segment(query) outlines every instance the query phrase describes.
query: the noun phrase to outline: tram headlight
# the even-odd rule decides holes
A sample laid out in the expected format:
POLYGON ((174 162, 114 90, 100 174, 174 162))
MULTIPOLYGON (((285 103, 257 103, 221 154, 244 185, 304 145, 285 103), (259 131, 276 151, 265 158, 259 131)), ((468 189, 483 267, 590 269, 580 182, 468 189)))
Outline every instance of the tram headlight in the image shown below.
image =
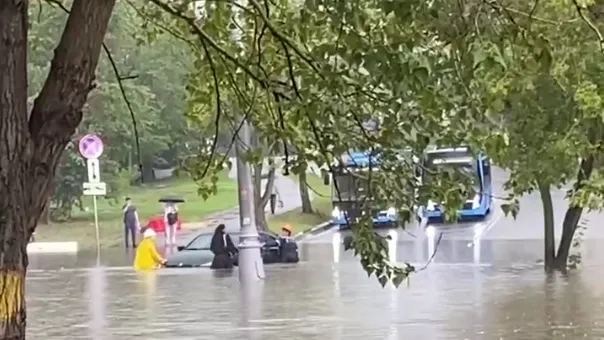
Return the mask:
POLYGON ((337 207, 335 207, 332 211, 332 217, 335 218, 341 218, 341 212, 339 208, 337 207))
POLYGON ((480 195, 476 194, 473 199, 472 202, 472 209, 478 209, 480 206, 480 195))
POLYGON ((429 211, 434 211, 436 207, 435 201, 434 203, 432 200, 428 200, 426 207, 426 210, 429 211))

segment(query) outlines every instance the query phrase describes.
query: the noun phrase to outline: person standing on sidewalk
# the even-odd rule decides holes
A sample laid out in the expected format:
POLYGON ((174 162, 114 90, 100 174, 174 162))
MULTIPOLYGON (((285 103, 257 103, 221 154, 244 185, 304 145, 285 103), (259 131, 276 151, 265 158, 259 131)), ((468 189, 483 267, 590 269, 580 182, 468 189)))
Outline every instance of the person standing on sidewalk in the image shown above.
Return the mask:
POLYGON ((125 244, 126 248, 130 247, 129 246, 128 238, 130 236, 133 248, 136 248, 136 237, 137 231, 140 227, 139 219, 137 213, 136 208, 132 203, 130 197, 127 197, 124 206, 122 207, 123 213, 125 244))
POLYGON ((171 245, 176 245, 176 236, 178 220, 178 211, 177 207, 175 203, 165 203, 164 213, 165 235, 166 245, 170 246, 171 245))
POLYGON ((272 190, 270 197, 270 210, 272 215, 275 215, 276 206, 277 202, 279 203, 279 207, 282 208, 283 206, 283 202, 281 198, 281 196, 278 190, 276 183, 273 183, 272 190))

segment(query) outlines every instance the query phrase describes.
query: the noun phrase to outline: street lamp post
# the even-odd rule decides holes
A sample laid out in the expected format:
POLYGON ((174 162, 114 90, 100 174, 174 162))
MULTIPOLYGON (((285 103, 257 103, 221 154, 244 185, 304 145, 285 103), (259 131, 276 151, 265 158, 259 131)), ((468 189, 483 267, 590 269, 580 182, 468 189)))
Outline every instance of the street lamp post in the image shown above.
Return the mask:
MULTIPOLYGON (((239 277, 242 287, 251 287, 253 283, 260 281, 265 277, 264 269, 260 250, 261 247, 255 221, 255 213, 254 190, 251 170, 249 165, 244 160, 245 151, 249 149, 251 145, 251 136, 249 123, 245 117, 242 117, 241 127, 236 132, 236 163, 240 220, 239 253, 238 261, 239 271, 239 277)), ((241 54, 244 54, 244 47, 242 43, 244 22, 241 18, 241 9, 247 5, 247 0, 233 0, 238 6, 232 6, 232 19, 235 24, 235 28, 231 31, 233 40, 241 47, 241 54)), ((206 13, 205 9, 206 1, 196 1, 194 4, 194 11, 198 20, 204 20, 206 13)))
MULTIPOLYGON (((240 235, 239 254, 239 278, 241 283, 249 286, 249 283, 260 281, 265 278, 264 268, 261 255, 261 246, 255 220, 255 213, 254 190, 251 169, 249 165, 245 163, 243 157, 246 148, 250 148, 251 144, 251 140, 250 125, 245 116, 242 119, 241 126, 238 132, 236 152, 237 162, 237 171, 239 198, 240 224, 241 231, 240 235)), ((241 54, 244 54, 244 47, 242 43, 243 31, 245 24, 241 17, 241 11, 247 4, 247 0, 233 0, 239 6, 232 6, 232 19, 235 24, 232 34, 233 39, 241 48, 241 54)))
POLYGON ((239 276, 240 282, 244 285, 249 286, 249 284, 263 279, 265 275, 260 251, 261 247, 255 221, 254 190, 250 166, 245 162, 243 158, 245 150, 251 145, 250 126, 246 119, 242 118, 243 120, 241 128, 239 129, 236 148, 237 168, 237 176, 239 199, 240 227, 239 262, 239 276))

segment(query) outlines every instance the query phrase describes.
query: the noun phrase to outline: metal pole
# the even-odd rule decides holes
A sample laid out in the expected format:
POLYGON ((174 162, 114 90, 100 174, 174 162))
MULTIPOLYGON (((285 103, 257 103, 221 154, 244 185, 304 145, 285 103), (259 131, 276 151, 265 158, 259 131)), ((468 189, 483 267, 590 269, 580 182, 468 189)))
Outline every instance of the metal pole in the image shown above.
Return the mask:
POLYGON ((254 201, 254 190, 251 170, 248 164, 243 159, 245 151, 251 144, 251 140, 249 123, 244 119, 238 133, 236 149, 238 191, 240 220, 239 269, 239 278, 242 286, 246 286, 251 283, 261 281, 265 276, 264 269, 260 251, 261 247, 259 240, 259 235, 256 228, 254 211, 255 206, 254 201))
POLYGON ((96 236, 97 256, 97 266, 100 262, 100 237, 98 219, 97 199, 96 195, 92 195, 93 199, 94 219, 95 230, 96 236))
MULTIPOLYGON (((255 210, 253 181, 250 167, 245 163, 243 159, 245 151, 251 146, 250 126, 248 121, 243 117, 242 125, 237 134, 236 142, 236 163, 240 220, 239 267, 239 278, 243 288, 252 288, 254 283, 261 281, 265 276, 261 253, 260 254, 261 245, 259 241, 259 236, 256 228, 254 211, 255 210)), ((242 42, 243 33, 242 29, 246 23, 240 18, 241 8, 247 5, 247 0, 232 0, 240 6, 232 6, 232 20, 238 24, 236 28, 232 30, 232 38, 241 48, 241 53, 243 56, 245 47, 242 42)), ((193 2, 193 10, 198 21, 204 21, 206 14, 205 6, 206 0, 193 2)), ((254 293, 253 290, 246 293, 254 293)))

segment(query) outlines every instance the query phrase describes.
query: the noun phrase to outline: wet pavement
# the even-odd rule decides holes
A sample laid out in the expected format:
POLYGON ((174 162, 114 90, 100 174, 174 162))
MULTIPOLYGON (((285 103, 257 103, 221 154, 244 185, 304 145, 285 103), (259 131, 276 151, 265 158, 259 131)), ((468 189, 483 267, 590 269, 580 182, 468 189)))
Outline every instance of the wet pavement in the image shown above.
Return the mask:
MULTIPOLYGON (((181 233, 179 244, 185 244, 189 242, 196 232, 205 231, 211 231, 219 224, 223 223, 228 231, 239 230, 239 208, 237 207, 226 211, 219 212, 210 216, 202 221, 186 223, 181 233)), ((287 176, 282 175, 278 170, 275 174, 274 186, 276 186, 283 206, 277 205, 275 211, 277 215, 287 212, 300 207, 301 203, 298 184, 293 175, 287 176)), ((235 158, 231 158, 232 167, 229 169, 228 177, 236 180, 237 176, 237 167, 235 158)), ((262 179, 261 187, 265 189, 267 180, 262 179)), ((266 214, 270 214, 270 207, 267 203, 265 210, 266 214)), ((309 194, 312 201, 314 193, 310 192, 309 194)), ((265 168, 268 168, 268 163, 265 162, 265 168)))
MULTIPOLYGON (((432 226, 426 230, 411 225, 406 231, 379 230, 393 237, 390 257, 397 262, 409 261, 420 268, 435 254, 430 266, 412 277, 408 286, 381 288, 375 278, 368 278, 352 254, 343 251, 341 244, 346 233, 335 230, 308 236, 300 246, 301 262, 296 265, 266 265, 266 281, 252 296, 242 295, 236 271, 215 273, 206 268, 186 269, 166 269, 150 273, 134 273, 130 266, 133 254, 116 249, 101 254, 101 267, 94 267, 96 254, 31 256, 27 289, 30 339, 273 339, 438 339, 604 339, 604 250, 600 245, 604 232, 600 226, 604 220, 600 213, 587 216, 588 230, 582 249, 584 267, 567 277, 545 275, 539 262, 543 254, 541 205, 538 196, 528 196, 522 200, 522 210, 516 221, 495 210, 485 222, 459 225, 432 226)), ((558 220, 564 213, 564 191, 553 193, 558 220)))

